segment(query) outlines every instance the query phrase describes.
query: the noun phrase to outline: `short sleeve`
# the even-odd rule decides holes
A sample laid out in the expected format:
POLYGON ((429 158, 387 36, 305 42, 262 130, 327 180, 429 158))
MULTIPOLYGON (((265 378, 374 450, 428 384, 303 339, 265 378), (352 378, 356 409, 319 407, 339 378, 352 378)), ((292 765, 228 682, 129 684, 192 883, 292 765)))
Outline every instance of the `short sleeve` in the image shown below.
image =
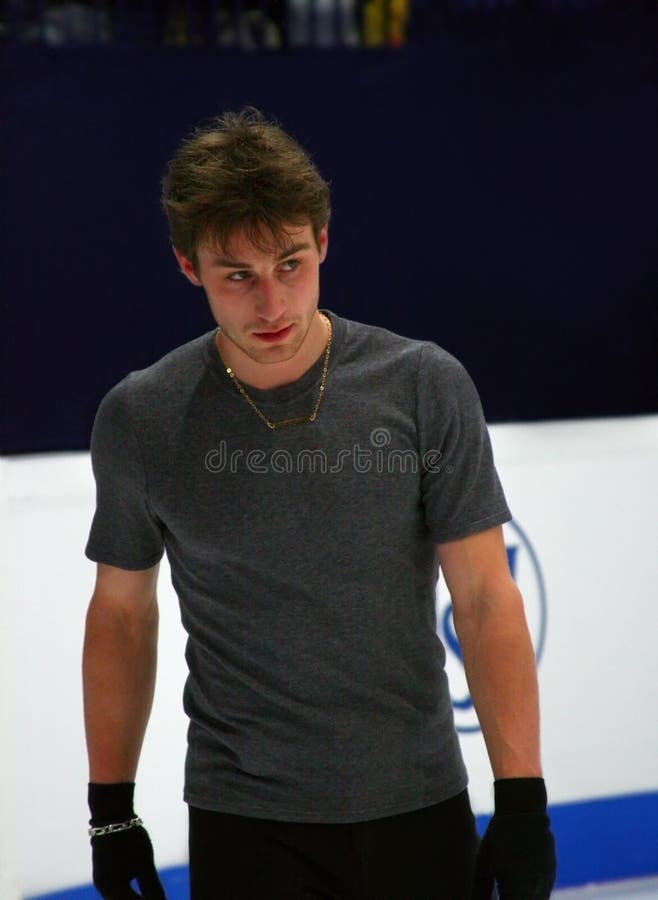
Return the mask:
POLYGON ((147 491, 146 477, 137 437, 131 424, 126 394, 130 379, 124 379, 107 394, 101 403, 94 422, 91 443, 91 458, 96 487, 96 507, 85 552, 88 559, 130 570, 146 569, 153 566, 163 557, 164 545, 161 524, 150 508, 147 491))
POLYGON ((426 525, 436 543, 455 540, 503 523, 512 519, 494 463, 490 439, 477 390, 462 364, 454 357, 434 344, 426 343, 422 348, 418 374, 418 399, 417 418, 422 465, 421 489, 426 525))

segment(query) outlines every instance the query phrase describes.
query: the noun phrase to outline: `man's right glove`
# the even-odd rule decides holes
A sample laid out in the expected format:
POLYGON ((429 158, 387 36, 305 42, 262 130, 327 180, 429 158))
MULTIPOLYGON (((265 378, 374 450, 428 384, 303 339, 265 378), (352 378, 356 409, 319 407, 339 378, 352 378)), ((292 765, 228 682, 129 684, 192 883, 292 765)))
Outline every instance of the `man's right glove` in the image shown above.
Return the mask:
POLYGON ((145 900, 167 900, 155 868, 153 850, 150 839, 139 818, 135 816, 133 805, 134 783, 99 784, 90 783, 88 787, 88 801, 91 814, 89 834, 91 838, 94 886, 105 900, 130 900, 141 897, 145 900), (136 881, 141 893, 137 894, 130 886, 132 880, 136 881))

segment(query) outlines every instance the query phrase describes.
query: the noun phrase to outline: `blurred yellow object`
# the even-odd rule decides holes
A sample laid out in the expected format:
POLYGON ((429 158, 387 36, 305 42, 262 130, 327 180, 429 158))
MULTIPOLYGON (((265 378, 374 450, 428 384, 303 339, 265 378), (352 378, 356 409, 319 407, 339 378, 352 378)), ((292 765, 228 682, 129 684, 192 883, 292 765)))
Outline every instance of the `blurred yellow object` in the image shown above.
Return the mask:
POLYGON ((367 0, 363 8, 363 45, 372 47, 385 45, 400 46, 405 43, 407 22, 409 18, 410 0, 367 0))
POLYGON ((369 0, 364 4, 363 11, 363 43, 367 46, 381 46, 384 42, 384 0, 369 0))
POLYGON ((400 46, 405 43, 406 35, 406 28, 409 18, 410 4, 410 0, 389 0, 389 44, 393 46, 400 46))

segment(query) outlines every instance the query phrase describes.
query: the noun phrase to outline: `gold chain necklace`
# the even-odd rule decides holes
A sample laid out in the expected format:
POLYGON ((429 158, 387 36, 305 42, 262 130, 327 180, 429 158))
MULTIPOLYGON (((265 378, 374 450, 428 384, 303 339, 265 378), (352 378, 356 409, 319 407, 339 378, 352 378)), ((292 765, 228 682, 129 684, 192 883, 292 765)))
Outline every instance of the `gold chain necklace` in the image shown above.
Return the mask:
POLYGON ((218 353, 225 370, 242 396, 262 421, 271 429, 276 429, 315 421, 324 395, 328 369, 332 339, 332 327, 330 319, 324 314, 320 314, 328 328, 328 339, 324 355, 324 360, 321 381, 317 398, 312 412, 306 416, 282 420, 274 422, 267 418, 254 402, 236 376, 231 367, 226 366, 218 348, 218 353))

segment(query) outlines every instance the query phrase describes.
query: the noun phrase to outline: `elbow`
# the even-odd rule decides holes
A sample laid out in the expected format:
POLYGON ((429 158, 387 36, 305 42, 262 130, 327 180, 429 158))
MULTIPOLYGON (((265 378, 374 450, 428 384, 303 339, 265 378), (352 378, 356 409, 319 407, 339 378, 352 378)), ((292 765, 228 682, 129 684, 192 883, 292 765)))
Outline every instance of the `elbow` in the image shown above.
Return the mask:
POLYGON ((121 632, 127 635, 157 632, 159 617, 156 594, 148 598, 143 597, 135 598, 126 595, 119 597, 102 592, 94 591, 86 615, 86 632, 107 631, 121 632))
POLYGON ((452 598, 453 612, 453 621, 457 637, 462 647, 489 635, 503 633, 507 631, 515 631, 519 626, 526 627, 523 599, 519 590, 514 581, 510 578, 506 583, 465 596, 452 598))

